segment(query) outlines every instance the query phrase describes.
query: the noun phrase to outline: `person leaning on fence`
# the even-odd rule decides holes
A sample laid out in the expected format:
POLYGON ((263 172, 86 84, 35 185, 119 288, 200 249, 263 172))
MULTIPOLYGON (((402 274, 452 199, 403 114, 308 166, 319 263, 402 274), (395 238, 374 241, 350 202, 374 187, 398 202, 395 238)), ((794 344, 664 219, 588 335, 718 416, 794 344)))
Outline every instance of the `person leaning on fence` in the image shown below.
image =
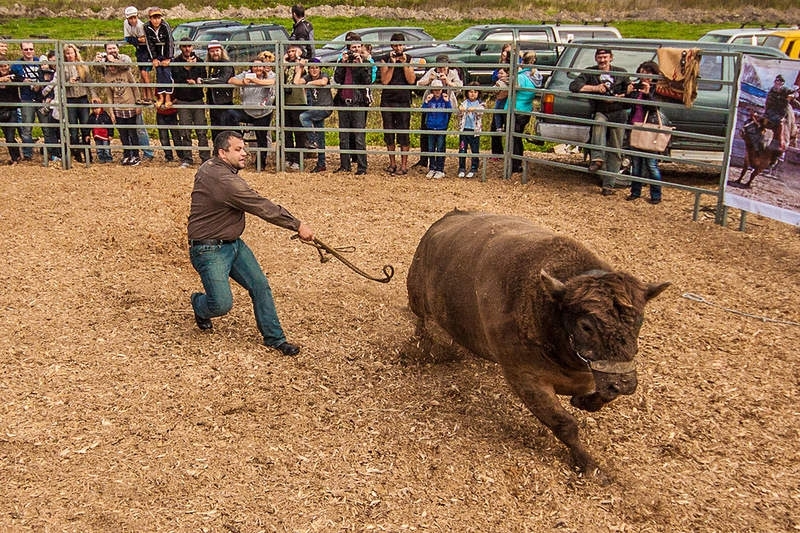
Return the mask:
POLYGON ((408 153, 410 149, 410 136, 408 132, 410 126, 411 110, 394 110, 394 108, 410 108, 412 101, 412 90, 408 87, 395 88, 390 86, 410 86, 415 84, 416 78, 410 56, 405 51, 404 34, 398 32, 391 36, 391 52, 382 57, 378 58, 380 80, 384 87, 381 92, 381 113, 384 132, 384 139, 389 155, 388 173, 404 175, 408 173, 408 153), (398 169, 395 153, 396 145, 400 146, 400 165, 398 169))
POLYGON ((289 169, 294 170, 299 170, 299 163, 303 152, 297 151, 306 147, 306 134, 298 129, 302 127, 300 120, 301 109, 291 109, 287 107, 307 105, 306 92, 302 86, 304 82, 303 77, 307 60, 302 57, 303 47, 296 43, 289 43, 285 59, 286 66, 283 72, 284 88, 283 92, 284 126, 284 145, 286 149, 285 159, 289 169))
POLYGON ((238 127, 237 114, 229 112, 233 105, 233 88, 229 80, 234 77, 235 71, 226 52, 219 41, 211 40, 207 46, 207 54, 206 61, 207 67, 205 76, 198 81, 206 86, 206 100, 209 106, 213 106, 209 110, 210 121, 212 128, 212 138, 221 129, 238 127))
MULTIPOLYGON (((499 63, 504 66, 498 68, 493 71, 491 78, 493 85, 497 90, 493 93, 494 97, 494 104, 493 108, 495 112, 492 116, 492 130, 497 133, 505 132, 506 122, 506 113, 501 111, 506 109, 506 101, 509 94, 508 87, 511 68, 515 68, 520 59, 513 52, 513 47, 511 43, 505 43, 502 47, 500 54, 499 63)), ((503 146, 504 137, 501 135, 493 135, 491 139, 492 154, 497 155, 503 155, 505 152, 503 146)))
POLYGON ((95 89, 86 86, 95 81, 90 70, 84 63, 81 55, 77 46, 71 43, 66 43, 63 47, 63 76, 65 87, 68 121, 70 126, 69 131, 70 144, 72 148, 72 159, 79 162, 83 162, 83 151, 80 145, 88 145, 90 141, 89 119, 90 111, 88 105, 94 98, 95 89))
POLYGON ((628 104, 622 100, 630 83, 627 73, 623 68, 612 66, 613 52, 606 48, 600 48, 595 51, 595 65, 586 68, 589 72, 580 73, 569 85, 570 92, 585 93, 602 96, 589 100, 595 122, 591 129, 591 143, 589 172, 593 173, 603 169, 608 172, 602 176, 602 195, 614 195, 615 177, 621 166, 621 150, 625 129, 611 124, 624 124, 627 119, 628 104))
POLYGON ((449 92, 443 90, 443 82, 437 79, 430 82, 430 89, 423 102, 422 107, 427 116, 426 121, 429 129, 427 150, 433 154, 429 156, 429 171, 426 176, 427 178, 440 179, 445 177, 444 167, 445 159, 443 155, 436 155, 446 153, 446 135, 453 107, 453 104, 450 99, 449 92))
POLYGON ((192 130, 197 137, 199 156, 203 162, 210 158, 210 151, 208 147, 207 121, 205 116, 204 93, 201 82, 205 71, 189 39, 185 38, 179 43, 180 53, 174 57, 170 65, 174 82, 176 86, 173 93, 173 102, 178 112, 178 121, 180 126, 188 128, 178 130, 179 142, 184 149, 178 152, 182 162, 180 168, 189 168, 193 162, 193 152, 185 147, 192 147, 192 130))
POLYGON ((480 100, 479 82, 472 82, 467 86, 465 91, 466 97, 459 106, 459 129, 461 133, 459 139, 459 155, 458 178, 473 178, 479 169, 479 160, 476 156, 471 158, 469 171, 466 170, 466 156, 468 147, 473 155, 480 153, 480 137, 482 130, 482 119, 485 108, 484 102, 480 100))
POLYGON ((143 21, 139 19, 139 14, 138 9, 134 6, 130 6, 124 9, 125 22, 123 22, 123 36, 125 41, 135 48, 135 58, 139 68, 140 79, 143 85, 140 89, 142 97, 141 104, 148 104, 155 101, 155 93, 154 88, 151 84, 150 72, 152 71, 152 65, 143 21))
MULTIPOLYGON (((21 81, 11 70, 11 65, 7 63, 0 63, 0 122, 5 140, 6 144, 13 144, 18 142, 16 135, 18 130, 17 115, 20 103, 19 86, 13 84, 21 81)), ((17 165, 21 160, 21 154, 19 146, 7 146, 10 158, 9 165, 17 165)))
POLYGON ((42 101, 41 95, 40 70, 39 58, 35 53, 35 48, 32 41, 20 42, 22 56, 17 63, 12 64, 11 70, 24 84, 20 88, 21 107, 20 105, 21 121, 19 129, 22 142, 30 145, 22 147, 23 160, 28 161, 32 160, 34 139, 32 135, 34 122, 39 116, 37 112, 42 101))
POLYGON ((55 50, 50 50, 47 54, 40 57, 40 67, 39 76, 41 84, 41 95, 42 105, 37 111, 45 142, 48 146, 46 152, 49 161, 57 163, 61 161, 61 134, 60 130, 62 97, 61 90, 62 83, 59 78, 59 74, 56 70, 57 55, 55 50))
POLYGON ((356 32, 348 32, 345 38, 347 45, 347 50, 338 61, 334 73, 334 82, 339 87, 333 102, 338 108, 339 129, 352 131, 340 131, 339 136, 340 160, 340 167, 334 172, 351 172, 351 152, 356 154, 357 162, 356 176, 367 174, 366 137, 365 133, 367 113, 367 109, 355 109, 365 107, 369 105, 366 88, 353 86, 368 85, 371 79, 371 64, 365 63, 361 53, 361 38, 356 32))
POLYGON ((275 100, 275 92, 276 76, 271 66, 276 61, 273 52, 263 51, 255 58, 249 69, 231 78, 230 83, 240 88, 242 108, 241 110, 231 110, 238 113, 238 121, 252 124, 255 128, 256 143, 259 149, 260 168, 266 168, 268 154, 267 150, 270 144, 269 133, 266 129, 271 123, 275 100))
MULTIPOLYGON (((530 120, 533 109, 533 102, 535 95, 535 90, 543 85, 543 77, 534 66, 536 59, 536 52, 528 51, 523 55, 519 71, 517 75, 517 88, 513 108, 514 112, 512 116, 514 136, 512 142, 512 152, 516 157, 512 161, 512 173, 522 172, 523 164, 522 158, 524 151, 522 136, 530 120)), ((505 107, 509 106, 508 100, 505 107)))
POLYGON ((197 326, 204 331, 213 329, 212 318, 225 315, 232 309, 233 299, 230 284, 231 278, 244 288, 251 297, 258 329, 266 346, 274 348, 287 357, 297 355, 301 349, 288 342, 278 317, 269 282, 253 253, 241 237, 245 227, 245 214, 249 213, 279 227, 295 231, 302 240, 311 241, 314 237, 313 229, 282 207, 265 198, 251 188, 238 172, 246 166, 247 151, 241 134, 231 131, 223 131, 214 138, 213 157, 201 165, 195 176, 187 227, 190 259, 193 267, 199 274, 205 293, 197 292, 191 294, 191 304, 197 326))
POLYGON ((319 58, 311 58, 306 66, 307 73, 302 77, 306 88, 307 101, 310 108, 300 114, 300 123, 305 128, 312 129, 306 134, 307 138, 306 148, 317 151, 317 162, 315 168, 310 171, 316 173, 326 171, 326 161, 325 152, 326 144, 324 128, 326 119, 332 114, 333 98, 331 91, 328 74, 321 67, 319 58))
MULTIPOLYGON (((436 56, 435 61, 438 65, 429 69, 417 82, 417 85, 423 87, 429 87, 435 79, 440 81, 444 89, 448 95, 448 99, 454 107, 458 107, 457 95, 463 85, 458 70, 449 66, 449 56, 446 54, 440 54, 436 56)), ((424 168, 429 167, 429 157, 421 154, 420 159, 412 166, 424 168)), ((422 151, 426 150, 429 143, 428 134, 422 133, 420 136, 420 147, 422 151)), ((421 116, 420 130, 429 130, 427 123, 427 116, 424 112, 421 116)), ((426 99, 431 90, 427 89, 423 95, 423 101, 426 99)))
MULTIPOLYGON (((110 115, 120 134, 120 140, 123 146, 123 157, 121 164, 127 166, 137 166, 142 162, 139 156, 140 138, 137 131, 138 123, 138 118, 141 113, 141 108, 137 102, 141 101, 139 89, 135 78, 132 73, 130 59, 120 57, 117 46, 113 43, 108 43, 106 47, 105 66, 103 78, 106 99, 111 109, 110 115)), ((97 99, 95 103, 99 104, 101 100, 97 99)))
MULTIPOLYGON (((658 124, 660 111, 654 102, 656 80, 651 77, 640 77, 637 82, 629 87, 628 96, 638 101, 631 107, 628 124, 640 123, 658 124)), ((661 181, 661 174, 659 168, 659 160, 655 157, 639 156, 631 155, 631 175, 648 178, 652 180, 661 181)), ((645 61, 637 67, 637 74, 654 75, 659 75, 659 65, 652 61, 645 61)), ((629 194, 625 200, 632 201, 637 199, 641 196, 642 188, 642 183, 632 179, 629 194)), ((662 189, 660 185, 651 184, 649 204, 659 204, 662 198, 662 189)))
POLYGON ((173 81, 172 72, 170 66, 173 50, 172 32, 168 23, 163 20, 163 11, 157 7, 151 7, 148 11, 149 20, 145 25, 145 32, 147 39, 147 46, 151 61, 156 72, 157 94, 156 107, 172 107, 173 81))

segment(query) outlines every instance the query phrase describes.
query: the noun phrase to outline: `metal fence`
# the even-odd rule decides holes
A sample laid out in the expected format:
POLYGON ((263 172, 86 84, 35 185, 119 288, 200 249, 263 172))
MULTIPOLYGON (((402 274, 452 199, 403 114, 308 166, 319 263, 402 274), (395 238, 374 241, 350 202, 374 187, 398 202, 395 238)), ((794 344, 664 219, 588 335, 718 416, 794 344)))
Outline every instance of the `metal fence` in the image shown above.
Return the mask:
MULTIPOLYGON (((489 83, 477 87, 485 104, 480 154, 458 154, 458 121, 451 120, 445 134, 448 140, 446 158, 451 161, 459 157, 480 159, 479 179, 486 180, 489 158, 502 158, 502 177, 510 179, 513 166, 522 167, 521 181, 527 182, 530 165, 539 164, 579 171, 587 171, 583 162, 560 162, 540 157, 536 151, 525 151, 522 156, 514 155, 510 149, 516 138, 528 145, 558 141, 536 133, 535 123, 543 114, 537 105, 531 113, 517 112, 513 105, 519 88, 513 71, 507 88, 509 105, 504 109, 494 109, 494 95, 502 89, 489 83), (487 149, 492 137, 500 137, 507 148, 501 154, 494 154, 487 149), (514 114, 531 120, 524 132, 514 132, 514 114), (491 126, 495 114, 504 116, 507 127, 502 131, 495 131, 491 126)), ((384 131, 379 113, 386 109, 379 105, 381 87, 379 79, 368 85, 350 85, 346 88, 369 89, 374 97, 368 106, 347 109, 368 111, 367 128, 358 131, 367 134, 369 142, 366 150, 341 150, 335 143, 335 138, 357 130, 339 129, 335 105, 323 109, 334 111, 321 129, 286 126, 286 111, 301 111, 309 107, 285 105, 282 94, 296 86, 283 80, 283 69, 292 65, 285 60, 286 43, 265 41, 262 47, 275 51, 276 97, 272 124, 258 127, 246 121, 234 127, 248 134, 266 130, 271 142, 267 146, 250 145, 252 151, 269 155, 276 170, 285 170, 288 154, 298 153, 301 169, 306 164, 303 155, 310 156, 307 147, 286 147, 285 138, 289 133, 315 131, 326 136, 325 154, 340 157, 344 154, 386 155, 390 151, 380 148, 384 131)), ((61 154, 60 165, 70 169, 80 158, 87 166, 96 148, 74 133, 87 129, 86 125, 75 120, 77 110, 99 106, 94 102, 71 102, 62 97, 56 99, 45 114, 45 107, 41 102, 0 103, 0 111, 10 108, 35 109, 37 118, 24 123, 18 111, 16 121, 3 124, 4 129, 27 127, 46 139, 26 142, 6 139, 2 146, 41 151, 43 164, 48 165, 48 155, 61 154), (58 139, 45 135, 47 128, 54 128, 58 133, 58 139)), ((82 62, 93 73, 89 80, 64 80, 65 63, 63 53, 65 40, 33 40, 38 55, 49 50, 57 51, 51 65, 56 73, 54 92, 63 96, 69 87, 82 87, 94 95, 128 86, 141 89, 149 85, 137 81, 112 87, 103 81, 102 72, 105 65, 96 55, 106 43, 95 41, 69 41, 80 50, 82 62)), ((725 138, 710 137, 706 139, 725 147, 722 160, 694 159, 681 155, 642 153, 626 147, 618 150, 624 158, 646 155, 665 162, 688 163, 721 174, 717 187, 694 187, 662 181, 661 186, 678 188, 695 194, 694 218, 698 218, 701 195, 717 196, 719 223, 724 215, 722 195, 730 132, 734 108, 732 104, 728 109, 711 108, 697 110, 719 114, 719 120, 727 120, 728 128, 725 138)), ((151 106, 137 106, 141 120, 134 125, 115 125, 116 129, 136 129, 140 144, 145 136, 159 137, 166 132, 188 136, 192 145, 170 146, 152 142, 148 146, 112 144, 112 151, 131 149, 168 153, 177 150, 195 155, 209 149, 198 145, 196 135, 192 139, 192 133, 198 127, 188 124, 164 125, 157 123, 155 109, 151 106)), ((423 112, 420 108, 421 93, 428 88, 415 85, 398 85, 391 88, 414 91, 412 107, 390 109, 412 115, 411 128, 394 132, 410 133, 414 147, 413 155, 430 156, 435 154, 418 145, 418 136, 430 133, 419 125, 423 112)), ((493 69, 509 66, 496 63, 451 63, 414 63, 417 76, 428 69, 446 65, 468 76, 471 68, 493 69)), ((26 62, 14 59, 19 49, 16 41, 8 41, 9 55, 0 64, 18 64, 26 62)), ((537 88, 537 99, 549 93, 571 98, 588 98, 592 97, 537 88)), ((336 61, 320 63, 330 76, 333 91, 346 87, 332 84, 336 61)), ((131 70, 138 71, 132 46, 117 42, 121 50, 133 59, 131 70)), ((595 123, 591 116, 568 118, 573 124, 589 126, 595 123)), ((43 88, 51 82, 37 81, 5 84, 43 88)), ((220 130, 233 128, 208 123, 209 140, 220 130)), ((231 62, 237 72, 248 70, 252 62, 231 62)), ((702 139, 704 134, 675 131, 673 135, 702 139)), ((122 107, 103 99, 102 106, 112 113, 122 107)), ((585 151, 595 147, 589 142, 575 142, 577 149, 585 151)), ((206 105, 204 110, 227 109, 232 106, 206 105)), ((648 184, 652 182, 645 178, 625 176, 648 184)), ((721 79, 713 81, 728 86, 734 82, 721 79)), ((261 171, 261 157, 254 157, 256 166, 261 171)), ((516 56, 520 51, 520 43, 513 43, 516 56)), ((561 48, 591 45, 561 44, 561 48)), ((232 107, 242 109, 238 97, 232 107)), ((682 105, 664 102, 661 107, 682 105)), ((171 66, 178 67, 185 64, 173 61, 171 66)), ((186 84, 173 84, 173 87, 190 87, 186 84)), ((174 107, 179 110, 183 104, 178 101, 174 107)), ((196 42, 198 49, 208 43, 196 42)), ((627 130, 632 126, 619 125, 627 130)), ((625 49, 621 43, 616 49, 625 49)))

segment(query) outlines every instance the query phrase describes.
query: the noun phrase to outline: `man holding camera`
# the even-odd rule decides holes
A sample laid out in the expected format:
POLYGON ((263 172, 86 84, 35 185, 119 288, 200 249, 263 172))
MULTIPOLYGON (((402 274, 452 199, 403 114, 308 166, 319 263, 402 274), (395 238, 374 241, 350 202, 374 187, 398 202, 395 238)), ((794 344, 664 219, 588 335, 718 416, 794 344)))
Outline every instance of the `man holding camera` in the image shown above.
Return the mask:
POLYGON ((604 97, 590 99, 595 122, 592 128, 590 158, 589 172, 594 173, 604 168, 609 174, 602 177, 602 194, 606 196, 614 194, 615 176, 620 170, 622 157, 620 151, 623 142, 624 128, 609 125, 613 123, 624 124, 627 119, 628 104, 621 100, 626 95, 630 82, 625 70, 619 67, 612 66, 613 54, 610 49, 600 48, 595 51, 596 65, 585 68, 594 72, 583 72, 569 85, 570 92, 581 93, 589 93, 604 97))
MULTIPOLYGON (((204 70, 189 38, 184 38, 180 43, 180 54, 174 57, 170 65, 174 82, 178 85, 174 88, 173 99, 177 105, 179 124, 184 127, 193 126, 198 142, 200 160, 204 162, 212 156, 208 148, 207 121, 205 116, 204 93, 201 83, 204 70)), ((190 147, 192 143, 192 129, 180 129, 179 134, 179 143, 185 147, 190 147)), ((193 155, 191 150, 185 148, 179 155, 182 161, 181 168, 189 168, 193 161, 193 155)))
POLYGON ((364 175, 367 171, 366 142, 366 135, 364 131, 366 124, 368 101, 366 87, 357 87, 371 84, 371 64, 364 63, 361 53, 361 38, 356 32, 349 32, 345 38, 348 48, 337 63, 334 73, 334 81, 339 88, 334 99, 334 105, 338 106, 340 159, 340 167, 334 172, 351 172, 351 154, 355 153, 357 160, 357 168, 356 175, 364 175))
MULTIPOLYGON (((410 140, 408 131, 410 127, 411 110, 399 111, 383 108, 381 112, 384 131, 384 138, 389 154, 389 162, 388 173, 404 175, 408 173, 408 153, 410 149, 410 140), (400 145, 401 156, 399 169, 396 164, 395 149, 395 142, 400 145)), ((405 53, 404 34, 398 32, 391 35, 391 43, 392 52, 378 59, 380 76, 380 80, 383 85, 409 86, 415 84, 416 79, 410 56, 405 53)), ((386 88, 382 90, 380 107, 385 108, 410 108, 412 100, 412 93, 410 88, 386 88)))

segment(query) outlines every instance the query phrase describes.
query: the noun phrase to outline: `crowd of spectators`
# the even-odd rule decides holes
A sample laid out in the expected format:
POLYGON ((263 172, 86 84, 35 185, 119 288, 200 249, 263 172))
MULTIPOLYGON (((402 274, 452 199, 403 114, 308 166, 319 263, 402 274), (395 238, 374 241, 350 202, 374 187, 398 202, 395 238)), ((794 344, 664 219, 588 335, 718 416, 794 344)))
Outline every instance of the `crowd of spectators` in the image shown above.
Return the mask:
MULTIPOLYGON (((325 121, 337 110, 339 147, 337 172, 368 173, 366 135, 368 111, 373 102, 371 85, 380 85, 380 115, 388 160, 387 173, 404 175, 409 171, 413 105, 419 96, 419 160, 414 164, 433 180, 445 177, 446 138, 450 131, 458 135, 458 177, 471 178, 478 172, 481 135, 491 131, 491 155, 504 155, 504 131, 511 129, 512 172, 522 172, 523 137, 531 118, 536 91, 544 81, 536 68, 536 52, 516 57, 510 42, 502 48, 500 63, 492 76, 493 86, 464 85, 462 65, 452 65, 447 55, 436 56, 435 63, 420 75, 400 32, 392 35, 391 52, 373 59, 370 46, 354 31, 346 34, 346 48, 332 65, 322 65, 314 55, 314 31, 301 5, 292 6, 293 30, 282 61, 278 62, 271 51, 264 50, 239 74, 221 42, 209 41, 204 62, 197 56, 192 41, 177 42, 180 52, 173 57, 172 33, 160 7, 149 7, 147 22, 140 21, 138 8, 131 6, 124 10, 123 37, 135 50, 135 62, 112 41, 90 61, 84 61, 78 46, 67 44, 58 52, 38 56, 33 42, 20 42, 21 57, 15 61, 8 57, 8 45, 0 42, 0 79, 0 94, 0 116, 6 143, 15 144, 18 132, 23 147, 8 146, 12 164, 33 159, 33 127, 38 120, 45 140, 43 153, 52 161, 60 161, 60 111, 67 109, 70 156, 74 162, 112 162, 111 141, 116 129, 122 148, 121 165, 137 165, 154 157, 143 119, 143 108, 154 106, 157 131, 166 162, 178 161, 183 169, 193 165, 195 151, 202 163, 210 158, 208 131, 253 129, 260 168, 265 168, 272 143, 274 110, 280 108, 285 169, 299 170, 306 156, 317 159, 312 172, 327 171, 325 121), (513 76, 515 88, 513 102, 508 91, 513 76)), ((628 106, 616 99, 592 100, 595 109, 590 171, 618 172, 623 127, 629 114, 628 106)), ((570 88, 574 92, 625 94, 630 81, 622 69, 612 66, 613 55, 610 50, 597 50, 597 64, 577 77, 570 88)), ((603 194, 609 194, 615 184, 604 172, 603 194)), ((650 176, 656 175, 648 161, 650 176)))

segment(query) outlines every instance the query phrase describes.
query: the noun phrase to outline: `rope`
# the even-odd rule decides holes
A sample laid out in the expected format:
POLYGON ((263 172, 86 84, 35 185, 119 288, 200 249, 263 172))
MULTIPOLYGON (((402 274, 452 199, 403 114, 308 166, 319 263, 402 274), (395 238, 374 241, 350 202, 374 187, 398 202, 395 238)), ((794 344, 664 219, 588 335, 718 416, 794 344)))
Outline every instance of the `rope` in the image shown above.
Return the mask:
POLYGON ((732 309, 723 307, 708 300, 699 295, 692 293, 685 293, 681 296, 687 299, 709 305, 737 315, 758 319, 764 322, 769 322, 787 325, 800 326, 800 323, 787 320, 776 319, 755 315, 732 309))

